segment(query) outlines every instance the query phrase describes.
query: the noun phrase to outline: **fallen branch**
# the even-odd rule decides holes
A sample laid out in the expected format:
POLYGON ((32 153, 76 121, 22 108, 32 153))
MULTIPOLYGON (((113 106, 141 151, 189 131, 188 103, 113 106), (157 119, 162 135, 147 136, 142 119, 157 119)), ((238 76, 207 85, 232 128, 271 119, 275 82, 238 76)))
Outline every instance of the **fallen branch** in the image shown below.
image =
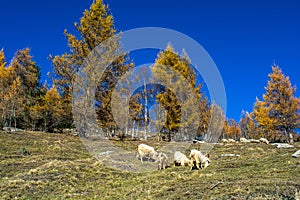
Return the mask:
POLYGON ((220 184, 223 184, 223 182, 219 182, 221 181, 218 182, 212 186, 211 186, 210 190, 212 190, 220 184))

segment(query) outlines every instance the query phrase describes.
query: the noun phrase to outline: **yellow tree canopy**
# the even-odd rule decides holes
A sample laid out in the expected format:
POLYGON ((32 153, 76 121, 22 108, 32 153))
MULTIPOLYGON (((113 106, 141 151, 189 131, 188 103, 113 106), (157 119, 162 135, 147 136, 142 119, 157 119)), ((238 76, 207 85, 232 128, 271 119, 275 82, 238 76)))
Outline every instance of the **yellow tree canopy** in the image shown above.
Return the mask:
POLYGON ((254 117, 259 127, 263 129, 264 135, 270 139, 275 139, 279 136, 284 136, 287 140, 292 141, 292 134, 294 133, 295 129, 299 127, 299 123, 297 123, 299 119, 299 114, 298 109, 299 103, 299 99, 294 96, 295 95, 296 87, 292 86, 289 77, 284 75, 281 69, 277 66, 272 66, 272 73, 269 74, 269 80, 267 85, 265 88, 266 92, 263 96, 263 100, 261 101, 257 98, 254 108, 254 117))

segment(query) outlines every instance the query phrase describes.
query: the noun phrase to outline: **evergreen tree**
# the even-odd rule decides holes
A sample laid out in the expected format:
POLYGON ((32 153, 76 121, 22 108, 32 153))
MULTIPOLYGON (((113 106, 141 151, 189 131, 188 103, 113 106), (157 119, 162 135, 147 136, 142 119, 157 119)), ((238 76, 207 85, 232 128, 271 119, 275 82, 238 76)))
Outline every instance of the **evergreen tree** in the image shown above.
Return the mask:
POLYGON ((295 130, 299 125, 298 121, 300 116, 297 106, 299 105, 299 99, 294 96, 295 94, 296 88, 292 86, 289 78, 283 74, 281 69, 277 66, 273 66, 271 75, 269 73, 269 79, 268 84, 265 88, 266 92, 263 96, 263 100, 261 101, 257 98, 254 108, 254 117, 258 125, 263 131, 264 136, 271 140, 276 140, 278 136, 284 137, 286 141, 293 142, 293 134, 295 130))
POLYGON ((35 98, 32 100, 34 101, 32 105, 29 108, 30 121, 27 126, 31 126, 31 130, 45 131, 44 126, 44 122, 43 113, 42 113, 40 108, 42 104, 44 98, 48 90, 46 82, 38 88, 35 98))

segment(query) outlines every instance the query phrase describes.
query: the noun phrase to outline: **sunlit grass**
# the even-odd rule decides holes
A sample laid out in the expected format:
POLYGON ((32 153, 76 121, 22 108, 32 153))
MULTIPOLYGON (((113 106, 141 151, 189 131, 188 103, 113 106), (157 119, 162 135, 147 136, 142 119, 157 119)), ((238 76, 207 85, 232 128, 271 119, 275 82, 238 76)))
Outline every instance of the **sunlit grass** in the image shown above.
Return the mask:
MULTIPOLYGON (((38 133, 30 133, 26 132, 10 133, 0 132, 0 199, 62 199, 66 198, 75 199, 248 199, 295 199, 297 190, 300 191, 300 160, 290 157, 292 153, 299 149, 300 145, 296 144, 294 149, 276 149, 273 145, 259 144, 250 144, 216 145, 210 153, 212 164, 204 170, 196 170, 190 171, 188 167, 172 167, 165 170, 142 173, 130 173, 112 169, 100 163, 89 154, 79 138, 60 134, 38 133), (225 153, 240 154, 240 157, 224 157, 220 155, 225 153), (30 152, 30 155, 22 155, 23 148, 30 152)), ((138 142, 115 142, 116 145, 134 153, 138 142)), ((157 147, 164 145, 155 141, 148 142, 157 147)), ((200 148, 197 144, 189 148, 200 148)))

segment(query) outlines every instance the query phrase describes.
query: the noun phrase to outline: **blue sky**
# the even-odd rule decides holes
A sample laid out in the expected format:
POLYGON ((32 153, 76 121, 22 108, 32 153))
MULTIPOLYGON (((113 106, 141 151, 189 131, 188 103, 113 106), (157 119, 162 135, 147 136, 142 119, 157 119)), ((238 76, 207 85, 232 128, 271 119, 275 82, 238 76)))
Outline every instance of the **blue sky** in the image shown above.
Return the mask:
MULTIPOLYGON (((221 74, 226 87, 227 103, 227 116, 238 120, 242 109, 251 111, 256 97, 261 98, 268 79, 267 75, 271 72, 271 66, 274 61, 282 68, 284 73, 290 77, 292 84, 299 87, 296 96, 300 96, 300 1, 296 0, 258 1, 259 0, 232 1, 212 0, 208 1, 198 0, 187 0, 183 1, 163 0, 140 1, 136 0, 106 0, 115 19, 116 28, 120 31, 141 27, 162 27, 176 30, 190 36, 203 46, 215 62, 221 74)), ((74 33, 73 23, 79 20, 84 10, 90 7, 92 0, 57 0, 45 1, 30 0, 26 1, 2 1, 0 9, 1 28, 0 35, 0 47, 5 49, 6 56, 8 63, 15 51, 27 47, 31 47, 35 62, 42 67, 42 78, 46 80, 46 73, 51 70, 51 63, 47 58, 49 54, 58 55, 68 50, 66 40, 63 34, 65 28, 74 33)), ((151 56, 146 57, 134 58, 135 61, 148 63, 151 56)))

